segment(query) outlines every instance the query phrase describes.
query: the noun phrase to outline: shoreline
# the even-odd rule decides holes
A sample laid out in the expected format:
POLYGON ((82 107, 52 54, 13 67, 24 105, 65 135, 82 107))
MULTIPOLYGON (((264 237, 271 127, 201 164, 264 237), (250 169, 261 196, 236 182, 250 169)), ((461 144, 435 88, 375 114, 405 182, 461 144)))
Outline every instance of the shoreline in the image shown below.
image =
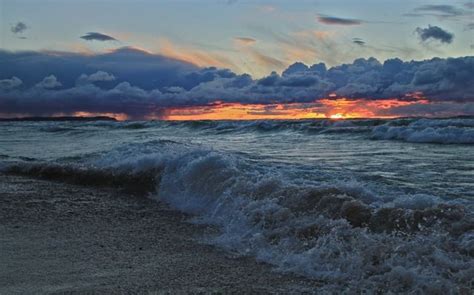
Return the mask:
POLYGON ((208 226, 188 223, 189 216, 171 209, 164 204, 147 198, 109 188, 88 187, 0 173, 0 293, 28 293, 77 292, 81 293, 116 292, 138 293, 161 292, 182 293, 213 292, 230 293, 234 292, 253 293, 309 293, 316 292, 321 283, 292 275, 275 272, 270 265, 256 262, 253 257, 236 257, 215 247, 201 243, 201 238, 212 233, 216 230, 208 226))

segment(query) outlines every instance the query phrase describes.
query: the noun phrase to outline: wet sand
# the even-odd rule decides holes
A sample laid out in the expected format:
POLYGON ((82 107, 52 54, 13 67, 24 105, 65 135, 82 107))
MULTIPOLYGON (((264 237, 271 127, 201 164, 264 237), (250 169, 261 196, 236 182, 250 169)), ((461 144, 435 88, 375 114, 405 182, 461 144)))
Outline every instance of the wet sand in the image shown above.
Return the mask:
POLYGON ((311 293, 316 292, 319 283, 290 275, 276 273, 269 265, 258 263, 254 259, 237 257, 201 242, 202 237, 213 233, 214 229, 188 223, 188 216, 169 209, 166 205, 147 198, 103 187, 87 187, 9 175, 0 175, 0 294, 23 293, 104 293, 148 293, 152 292, 165 293, 311 293))

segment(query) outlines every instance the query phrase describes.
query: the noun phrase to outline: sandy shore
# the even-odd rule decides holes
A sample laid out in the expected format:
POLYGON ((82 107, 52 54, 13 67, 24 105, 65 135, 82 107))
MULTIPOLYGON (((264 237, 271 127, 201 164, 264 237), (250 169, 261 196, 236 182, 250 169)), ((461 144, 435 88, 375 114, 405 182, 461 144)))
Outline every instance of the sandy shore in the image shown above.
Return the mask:
POLYGON ((212 228, 186 223, 188 217, 152 200, 107 188, 94 188, 0 174, 0 294, 23 293, 52 293, 57 292, 100 293, 104 292, 147 293, 151 292, 176 293, 229 293, 233 292, 256 293, 296 293, 316 291, 319 283, 292 276, 275 273, 269 265, 259 264, 251 258, 240 258, 234 257, 216 248, 199 242, 200 238, 213 232, 212 228))

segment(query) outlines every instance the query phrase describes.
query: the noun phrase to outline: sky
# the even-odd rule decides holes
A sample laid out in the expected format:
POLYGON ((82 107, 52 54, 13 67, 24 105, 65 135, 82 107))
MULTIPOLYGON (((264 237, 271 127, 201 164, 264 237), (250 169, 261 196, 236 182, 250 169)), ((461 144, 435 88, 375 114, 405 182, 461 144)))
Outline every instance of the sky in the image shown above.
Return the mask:
POLYGON ((122 118, 169 118, 173 119, 214 118, 258 118, 367 117, 474 115, 473 67, 474 37, 474 2, 469 0, 435 1, 332 0, 292 1, 207 0, 196 1, 54 0, 0 0, 0 116, 109 113, 122 118))

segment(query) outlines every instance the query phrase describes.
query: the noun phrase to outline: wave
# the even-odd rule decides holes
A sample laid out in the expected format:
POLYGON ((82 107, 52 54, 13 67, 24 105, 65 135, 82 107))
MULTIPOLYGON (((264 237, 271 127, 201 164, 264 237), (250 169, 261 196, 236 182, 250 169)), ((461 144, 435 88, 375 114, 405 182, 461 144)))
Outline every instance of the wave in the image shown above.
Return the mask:
POLYGON ((449 292, 470 287, 474 276, 474 223, 472 213, 462 202, 450 202, 428 195, 405 195, 394 199, 381 196, 367 189, 363 183, 349 182, 318 183, 299 178, 276 167, 250 162, 236 155, 220 153, 213 150, 167 142, 155 142, 153 146, 127 145, 105 154, 100 158, 73 167, 47 163, 20 163, 5 168, 5 172, 25 174, 86 184, 113 185, 133 184, 151 192, 154 198, 166 202, 175 209, 194 215, 193 221, 217 226, 221 233, 208 241, 238 254, 255 256, 257 260, 273 264, 279 271, 295 273, 326 282, 322 291, 332 292, 342 290, 390 290, 394 292, 449 292))
POLYGON ((74 128, 69 128, 58 126, 47 126, 49 127, 40 128, 39 130, 43 132, 56 133, 67 132, 75 130, 74 128))
POLYGON ((345 120, 341 121, 327 120, 322 120, 319 119, 315 120, 266 120, 244 121, 191 121, 177 122, 169 123, 174 126, 189 127, 187 128, 210 130, 216 131, 231 132, 253 131, 264 132, 286 131, 288 130, 306 132, 318 132, 330 128, 338 129, 338 128, 350 130, 352 127, 354 131, 361 127, 374 126, 381 123, 381 120, 345 120))
POLYGON ((239 134, 252 132, 263 133, 294 132, 311 136, 328 135, 360 136, 377 140, 395 140, 418 143, 459 144, 474 144, 474 119, 468 118, 435 119, 419 118, 408 118, 387 120, 381 119, 362 119, 340 120, 319 119, 313 120, 266 120, 244 121, 158 121, 95 122, 75 123, 64 126, 59 124, 43 127, 40 131, 51 133, 63 133, 73 135, 85 132, 99 132, 104 128, 115 130, 137 130, 153 128, 175 130, 184 129, 211 135, 224 134, 239 134))
POLYGON ((374 127, 370 136, 374 139, 390 139, 401 140, 409 142, 428 143, 457 144, 474 144, 474 120, 470 119, 455 119, 435 120, 422 119, 413 121, 404 126, 397 126, 397 121, 374 127))
POLYGON ((459 144, 470 144, 474 143, 474 119, 466 118, 440 119, 428 119, 407 118, 390 120, 374 119, 332 120, 307 120, 285 121, 266 120, 256 121, 203 121, 173 122, 172 126, 182 127, 217 133, 267 132, 282 132, 287 131, 298 132, 310 135, 329 134, 362 134, 366 133, 371 139, 397 140, 420 143, 459 144))
POLYGON ((81 185, 102 186, 110 186, 136 192, 149 192, 154 191, 156 183, 156 179, 159 175, 159 171, 148 171, 148 173, 129 173, 122 171, 118 172, 110 169, 100 169, 88 167, 74 166, 67 166, 63 165, 46 163, 40 164, 35 163, 30 165, 22 163, 23 164, 14 163, 0 169, 5 173, 31 176, 49 180, 62 181, 81 185))

